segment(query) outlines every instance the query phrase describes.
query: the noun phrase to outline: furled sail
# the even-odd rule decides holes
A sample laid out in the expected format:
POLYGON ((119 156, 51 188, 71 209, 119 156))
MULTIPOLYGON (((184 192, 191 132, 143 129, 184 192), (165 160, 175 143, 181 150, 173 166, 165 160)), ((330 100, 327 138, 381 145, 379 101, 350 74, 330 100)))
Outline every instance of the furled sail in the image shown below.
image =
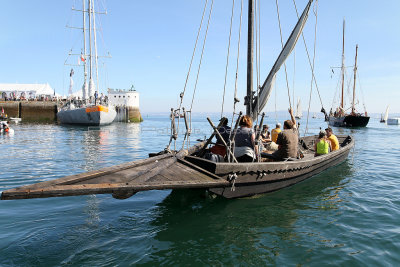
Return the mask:
POLYGON ((262 110, 265 106, 268 101, 271 91, 275 82, 276 74, 289 56, 294 48, 301 34, 307 20, 310 7, 313 1, 314 0, 309 0, 309 1, 297 23, 286 43, 276 61, 265 81, 261 87, 259 95, 256 99, 252 106, 253 120, 256 120, 258 115, 262 110))

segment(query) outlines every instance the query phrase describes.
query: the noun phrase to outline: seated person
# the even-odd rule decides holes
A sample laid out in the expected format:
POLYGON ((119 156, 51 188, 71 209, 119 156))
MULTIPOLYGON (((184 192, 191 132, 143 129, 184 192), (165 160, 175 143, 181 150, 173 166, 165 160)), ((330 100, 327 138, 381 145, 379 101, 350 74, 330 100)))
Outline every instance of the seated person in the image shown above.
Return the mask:
POLYGON ((261 133, 261 138, 263 143, 271 142, 271 135, 269 131, 267 130, 269 129, 268 125, 263 125, 263 127, 261 133))
POLYGON ((284 123, 284 130, 278 134, 276 143, 278 146, 278 150, 271 154, 265 153, 260 154, 262 157, 280 161, 289 158, 297 158, 298 154, 298 134, 296 125, 296 121, 293 114, 293 110, 289 108, 289 113, 291 117, 291 120, 286 120, 284 123))
POLYGON ((320 131, 319 136, 314 145, 315 152, 315 156, 324 155, 324 154, 328 154, 331 149, 331 145, 330 141, 326 138, 326 132, 324 131, 320 131))
POLYGON ((234 155, 239 162, 252 162, 256 157, 255 151, 257 150, 255 146, 255 134, 252 128, 252 120, 249 116, 245 115, 239 120, 239 129, 237 129, 235 136, 235 144, 234 155))
POLYGON ((276 124, 276 128, 271 131, 271 141, 276 143, 278 135, 281 131, 281 125, 282 124, 278 123, 276 124))
POLYGON ((339 149, 340 148, 338 139, 333 133, 332 129, 329 127, 325 129, 327 138, 330 142, 331 143, 332 151, 335 151, 339 149))
MULTIPOLYGON (((229 138, 231 129, 228 125, 228 119, 225 117, 224 117, 219 120, 224 122, 222 124, 222 125, 219 129, 219 133, 220 133, 225 142, 225 143, 229 145, 229 138)), ((226 148, 222 141, 221 140, 217 134, 216 139, 217 139, 216 144, 212 147, 210 148, 210 152, 211 152, 215 154, 220 155, 223 157, 225 157, 226 153, 226 148)))

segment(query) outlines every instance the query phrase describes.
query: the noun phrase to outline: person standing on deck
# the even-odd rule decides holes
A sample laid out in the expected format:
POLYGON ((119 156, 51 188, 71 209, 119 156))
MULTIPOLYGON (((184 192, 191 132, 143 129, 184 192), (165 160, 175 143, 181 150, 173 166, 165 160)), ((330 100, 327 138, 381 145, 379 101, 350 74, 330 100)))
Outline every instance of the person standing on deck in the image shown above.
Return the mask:
POLYGON ((327 137, 327 138, 331 143, 332 151, 338 150, 340 146, 339 145, 338 139, 333 133, 332 129, 329 127, 325 129, 327 137))

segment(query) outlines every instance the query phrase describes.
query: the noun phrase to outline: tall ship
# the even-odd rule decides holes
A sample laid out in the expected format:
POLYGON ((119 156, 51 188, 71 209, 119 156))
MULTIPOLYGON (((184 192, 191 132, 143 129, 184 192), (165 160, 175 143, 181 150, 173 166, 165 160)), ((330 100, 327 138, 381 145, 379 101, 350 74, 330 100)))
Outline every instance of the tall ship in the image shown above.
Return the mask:
MULTIPOLYGON (((98 63, 97 43, 96 32, 95 0, 82 0, 82 10, 81 10, 83 17, 83 25, 82 29, 83 37, 83 49, 80 55, 80 60, 83 64, 84 74, 84 81, 83 83, 81 97, 74 101, 70 100, 58 111, 57 116, 58 119, 61 124, 70 124, 94 126, 106 125, 112 123, 116 116, 116 111, 114 106, 110 105, 105 101, 99 97, 99 86, 98 63)), ((73 76, 74 72, 71 68, 70 77, 70 85, 69 94, 72 94, 73 82, 73 76)))
POLYGON ((345 37, 345 21, 343 21, 343 31, 342 54, 341 77, 341 94, 340 105, 335 111, 331 111, 328 118, 328 122, 330 126, 343 127, 363 127, 367 126, 370 118, 367 114, 367 112, 361 113, 357 112, 356 107, 355 109, 356 99, 355 95, 356 93, 357 64, 358 46, 356 44, 356 49, 354 69, 353 90, 352 94, 351 109, 350 113, 347 112, 344 105, 344 94, 345 72, 345 55, 344 51, 345 37))

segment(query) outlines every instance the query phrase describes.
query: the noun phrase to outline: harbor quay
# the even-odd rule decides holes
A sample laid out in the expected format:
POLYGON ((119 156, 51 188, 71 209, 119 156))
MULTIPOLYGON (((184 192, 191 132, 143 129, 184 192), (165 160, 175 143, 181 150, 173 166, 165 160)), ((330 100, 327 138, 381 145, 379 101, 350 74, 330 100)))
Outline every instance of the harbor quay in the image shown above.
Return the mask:
MULTIPOLYGON (((64 106, 64 101, 29 101, 24 100, 20 101, 0 101, 0 108, 3 108, 8 117, 21 118, 23 122, 44 122, 42 123, 57 122, 57 113, 60 107, 64 106)), ((139 108, 137 107, 115 106, 118 114, 116 121, 133 122, 139 122, 143 121, 139 108)))

